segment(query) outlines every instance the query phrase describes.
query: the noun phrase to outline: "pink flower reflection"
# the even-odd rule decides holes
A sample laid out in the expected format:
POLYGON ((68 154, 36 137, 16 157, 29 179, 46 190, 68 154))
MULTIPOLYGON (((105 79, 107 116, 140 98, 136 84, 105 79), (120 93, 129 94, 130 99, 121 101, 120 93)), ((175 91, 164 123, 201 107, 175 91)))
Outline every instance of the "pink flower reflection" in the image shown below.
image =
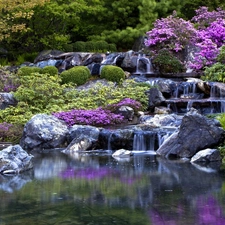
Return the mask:
POLYGON ((68 168, 68 169, 64 171, 59 175, 63 178, 66 179, 73 178, 77 178, 90 180, 99 179, 103 178, 112 174, 112 171, 106 168, 98 168, 100 169, 92 168, 86 168, 76 169, 68 168))
POLYGON ((224 225, 225 223, 225 217, 222 209, 218 202, 211 196, 209 198, 205 199, 201 198, 197 203, 198 209, 199 225, 224 225))

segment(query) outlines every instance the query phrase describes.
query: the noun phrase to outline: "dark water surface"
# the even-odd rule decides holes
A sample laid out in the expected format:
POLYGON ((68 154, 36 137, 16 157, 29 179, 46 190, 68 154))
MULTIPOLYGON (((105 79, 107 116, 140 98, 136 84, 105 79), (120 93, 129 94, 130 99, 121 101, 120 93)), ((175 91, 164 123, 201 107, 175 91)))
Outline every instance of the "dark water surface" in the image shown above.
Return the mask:
POLYGON ((182 161, 167 161, 152 155, 137 155, 128 160, 119 161, 113 158, 108 154, 87 154, 68 156, 60 153, 48 154, 36 154, 34 160, 34 170, 15 176, 0 176, 0 225, 54 225, 109 225, 113 224, 120 225, 220 225, 225 224, 225 177, 222 171, 213 170, 217 166, 212 164, 208 168, 182 161))

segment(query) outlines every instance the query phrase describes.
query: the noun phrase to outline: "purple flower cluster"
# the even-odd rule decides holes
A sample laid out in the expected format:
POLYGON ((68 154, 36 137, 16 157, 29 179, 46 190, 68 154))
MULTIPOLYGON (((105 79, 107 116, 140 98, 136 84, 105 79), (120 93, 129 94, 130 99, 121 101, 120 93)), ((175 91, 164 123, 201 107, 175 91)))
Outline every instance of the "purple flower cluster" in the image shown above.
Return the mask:
POLYGON ((72 126, 75 124, 80 124, 98 126, 117 124, 118 124, 124 121, 124 117, 121 115, 112 112, 116 112, 119 107, 124 106, 124 105, 129 106, 135 110, 133 111, 137 111, 141 109, 142 107, 141 103, 135 100, 129 98, 125 98, 118 103, 116 104, 111 104, 105 107, 104 109, 101 107, 92 110, 76 109, 71 110, 66 112, 59 112, 53 113, 53 115, 60 119, 65 121, 68 126, 72 126))
POLYGON ((81 124, 97 126, 107 125, 121 123, 124 119, 124 117, 120 115, 112 113, 110 110, 106 110, 101 108, 90 110, 77 109, 79 110, 74 109, 66 112, 61 112, 53 113, 53 115, 60 119, 65 121, 68 126, 72 126, 75 124, 81 124))
POLYGON ((151 31, 147 32, 148 39, 145 41, 145 45, 150 47, 152 46, 156 46, 160 49, 163 48, 167 48, 176 52, 181 51, 179 50, 185 49, 184 48, 196 34, 196 30, 193 25, 190 21, 185 21, 184 19, 180 18, 178 18, 175 14, 165 18, 159 19, 155 21, 154 26, 154 27, 151 31))
POLYGON ((109 109, 111 111, 116 112, 117 110, 118 109, 122 106, 128 106, 134 109, 135 112, 139 110, 141 110, 142 107, 141 103, 133 99, 128 98, 124 98, 124 99, 120 101, 121 102, 115 104, 111 104, 105 107, 107 108, 105 109, 109 109))
POLYGON ((219 48, 224 45, 225 35, 225 11, 219 8, 215 11, 209 12, 207 7, 201 7, 196 11, 196 15, 190 21, 186 21, 173 15, 166 18, 159 19, 154 23, 154 27, 151 31, 147 32, 148 38, 145 42, 145 46, 154 47, 158 49, 166 48, 173 51, 178 52, 184 49, 186 45, 191 44, 195 46, 199 49, 195 54, 194 62, 189 65, 192 69, 200 70, 207 66, 214 64, 219 53, 219 48), (194 29, 194 25, 191 21, 192 21, 194 22, 198 29, 194 29))

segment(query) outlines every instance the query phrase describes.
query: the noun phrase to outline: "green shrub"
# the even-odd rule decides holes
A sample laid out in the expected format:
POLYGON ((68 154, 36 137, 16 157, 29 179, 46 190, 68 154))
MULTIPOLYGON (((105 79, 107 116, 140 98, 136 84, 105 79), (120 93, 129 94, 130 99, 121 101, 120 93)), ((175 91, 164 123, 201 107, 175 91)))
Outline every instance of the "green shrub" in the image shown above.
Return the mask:
POLYGON ((123 70, 119 67, 111 65, 105 65, 104 67, 103 65, 101 72, 100 77, 109 81, 120 83, 125 79, 125 74, 123 70))
POLYGON ((41 71, 42 69, 38 67, 33 67, 26 66, 19 68, 19 69, 17 73, 19 76, 29 76, 33 73, 41 73, 41 71))
POLYGON ((112 52, 116 52, 117 50, 116 45, 111 43, 112 44, 108 44, 108 51, 112 52))
POLYGON ((73 51, 78 52, 85 52, 86 50, 86 43, 82 41, 78 41, 74 43, 73 46, 73 51))
POLYGON ((223 45, 220 50, 220 52, 218 56, 217 57, 217 61, 223 64, 225 64, 225 45, 223 45))
POLYGON ((208 80, 213 81, 225 82, 225 64, 223 64, 219 62, 216 63, 212 65, 214 66, 208 67, 206 67, 204 72, 204 76, 201 77, 201 79, 208 81, 208 80))
POLYGON ((81 85, 86 83, 90 77, 91 76, 90 71, 87 67, 83 66, 76 66, 68 70, 64 71, 60 74, 60 76, 62 80, 62 84, 67 84, 72 83, 77 85, 81 85))
POLYGON ((17 56, 16 63, 18 65, 20 65, 25 62, 33 62, 35 58, 36 58, 38 54, 37 52, 32 52, 34 53, 24 53, 17 56))
POLYGON ((185 70, 185 68, 181 61, 177 58, 167 49, 162 49, 158 51, 158 52, 153 58, 152 62, 154 66, 159 72, 163 74, 164 73, 175 73, 184 72, 185 70))
POLYGON ((49 74, 50 76, 54 76, 58 74, 58 69, 54 66, 46 66, 40 71, 42 75, 43 74, 49 74))

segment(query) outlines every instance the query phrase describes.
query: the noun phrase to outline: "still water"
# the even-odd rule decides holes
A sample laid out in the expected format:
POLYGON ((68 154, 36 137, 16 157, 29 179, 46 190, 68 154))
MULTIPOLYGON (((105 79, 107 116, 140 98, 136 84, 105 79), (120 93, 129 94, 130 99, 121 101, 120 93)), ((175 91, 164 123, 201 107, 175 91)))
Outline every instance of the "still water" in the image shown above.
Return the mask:
POLYGON ((68 156, 59 152, 35 154, 34 163, 34 169, 18 176, 0 176, 0 225, 74 225, 109 225, 113 224, 120 225, 220 225, 225 224, 225 177, 222 171, 215 171, 217 165, 211 164, 207 166, 195 165, 182 161, 167 161, 152 155, 145 155, 139 154, 127 160, 119 161, 113 158, 107 153, 99 155, 98 153, 68 156))

